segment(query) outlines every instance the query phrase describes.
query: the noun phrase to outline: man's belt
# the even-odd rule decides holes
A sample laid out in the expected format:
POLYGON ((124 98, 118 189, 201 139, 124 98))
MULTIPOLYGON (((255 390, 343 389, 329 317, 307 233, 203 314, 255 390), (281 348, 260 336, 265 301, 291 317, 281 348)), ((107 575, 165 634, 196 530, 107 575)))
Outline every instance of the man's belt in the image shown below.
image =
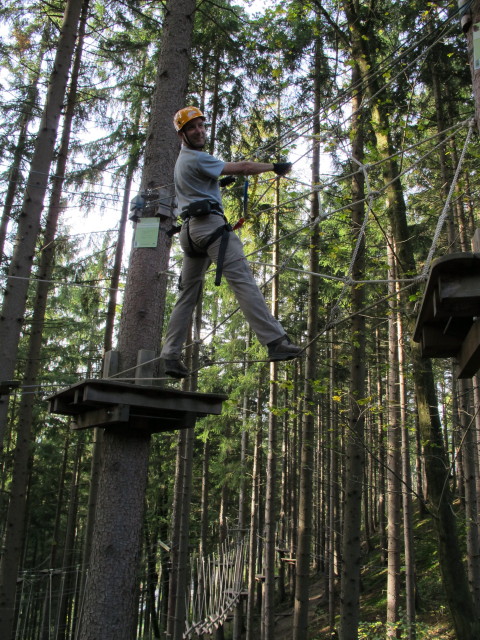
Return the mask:
POLYGON ((180 217, 184 220, 194 217, 199 217, 214 213, 218 214, 223 215, 223 211, 221 207, 218 202, 205 199, 203 200, 196 201, 183 208, 180 217))

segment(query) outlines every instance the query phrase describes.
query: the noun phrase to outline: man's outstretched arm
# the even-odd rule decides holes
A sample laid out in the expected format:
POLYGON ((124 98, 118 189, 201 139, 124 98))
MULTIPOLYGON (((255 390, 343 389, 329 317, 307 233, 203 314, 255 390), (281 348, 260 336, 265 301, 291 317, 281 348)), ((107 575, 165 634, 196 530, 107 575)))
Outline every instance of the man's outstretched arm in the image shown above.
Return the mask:
POLYGON ((241 175, 245 176, 258 175, 267 172, 272 171, 281 176, 289 172, 291 168, 291 163, 266 163, 250 161, 241 161, 237 162, 226 162, 220 175, 241 175))

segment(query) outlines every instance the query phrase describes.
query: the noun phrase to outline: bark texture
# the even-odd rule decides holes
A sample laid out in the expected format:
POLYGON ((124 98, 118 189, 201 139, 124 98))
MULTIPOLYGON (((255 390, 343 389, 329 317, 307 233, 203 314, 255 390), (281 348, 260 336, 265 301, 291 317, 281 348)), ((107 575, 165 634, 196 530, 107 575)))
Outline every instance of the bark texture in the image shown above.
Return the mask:
MULTIPOLYGON (((18 224, 16 240, 9 268, 2 309, 0 315, 0 379, 8 380, 14 377, 18 347, 24 319, 30 277, 34 260, 36 244, 41 225, 41 216, 48 184, 50 169, 54 156, 54 149, 72 61, 83 0, 69 0, 66 5, 63 22, 40 125, 37 136, 18 224)), ((2 397, 0 401, 0 446, 3 446, 8 398, 2 397)))
MULTIPOLYGON (((157 247, 132 249, 127 280, 119 338, 120 372, 124 377, 134 377, 138 351, 142 349, 157 352, 159 347, 166 295, 166 271, 171 243, 165 232, 172 224, 168 217, 173 191, 173 171, 179 145, 172 123, 174 113, 184 105, 187 87, 189 56, 196 0, 169 0, 166 5, 156 85, 146 146, 142 185, 156 201, 155 211, 165 214, 157 247)), ((138 561, 140 556, 141 530, 144 513, 144 493, 146 485, 150 436, 141 434, 119 435, 106 430, 104 441, 104 459, 98 494, 97 516, 92 538, 92 553, 78 640, 130 640, 135 637, 137 606, 138 561)))

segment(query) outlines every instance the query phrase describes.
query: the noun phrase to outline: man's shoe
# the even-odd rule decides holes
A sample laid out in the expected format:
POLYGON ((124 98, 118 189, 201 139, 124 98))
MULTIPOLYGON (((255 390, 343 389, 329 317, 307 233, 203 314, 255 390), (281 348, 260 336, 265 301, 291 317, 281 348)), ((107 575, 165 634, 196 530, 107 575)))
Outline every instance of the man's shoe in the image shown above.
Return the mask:
POLYGON ((165 359, 165 374, 174 378, 180 379, 185 378, 189 376, 190 372, 183 362, 179 358, 178 360, 172 359, 165 359))
POLYGON ((304 349, 291 343, 290 339, 286 335, 272 342, 267 345, 268 351, 268 361, 279 361, 290 360, 299 357, 304 349))

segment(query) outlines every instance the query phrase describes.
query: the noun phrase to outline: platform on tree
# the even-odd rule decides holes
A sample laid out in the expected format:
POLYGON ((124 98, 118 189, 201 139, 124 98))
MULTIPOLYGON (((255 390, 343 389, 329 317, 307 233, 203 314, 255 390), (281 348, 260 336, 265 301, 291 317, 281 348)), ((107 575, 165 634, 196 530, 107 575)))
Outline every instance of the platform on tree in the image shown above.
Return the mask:
POLYGON ((423 357, 455 357, 459 364, 459 377, 465 378, 473 376, 480 367, 480 254, 465 252, 446 255, 434 261, 428 279, 414 333, 414 340, 420 344, 423 357))
POLYGON ((176 430, 193 426, 197 418, 212 414, 219 415, 222 409, 222 403, 228 396, 220 394, 192 392, 147 385, 135 384, 114 379, 90 379, 75 384, 58 392, 49 398, 49 408, 51 413, 73 416, 72 429, 81 429, 98 427, 141 430, 149 433, 176 430))

